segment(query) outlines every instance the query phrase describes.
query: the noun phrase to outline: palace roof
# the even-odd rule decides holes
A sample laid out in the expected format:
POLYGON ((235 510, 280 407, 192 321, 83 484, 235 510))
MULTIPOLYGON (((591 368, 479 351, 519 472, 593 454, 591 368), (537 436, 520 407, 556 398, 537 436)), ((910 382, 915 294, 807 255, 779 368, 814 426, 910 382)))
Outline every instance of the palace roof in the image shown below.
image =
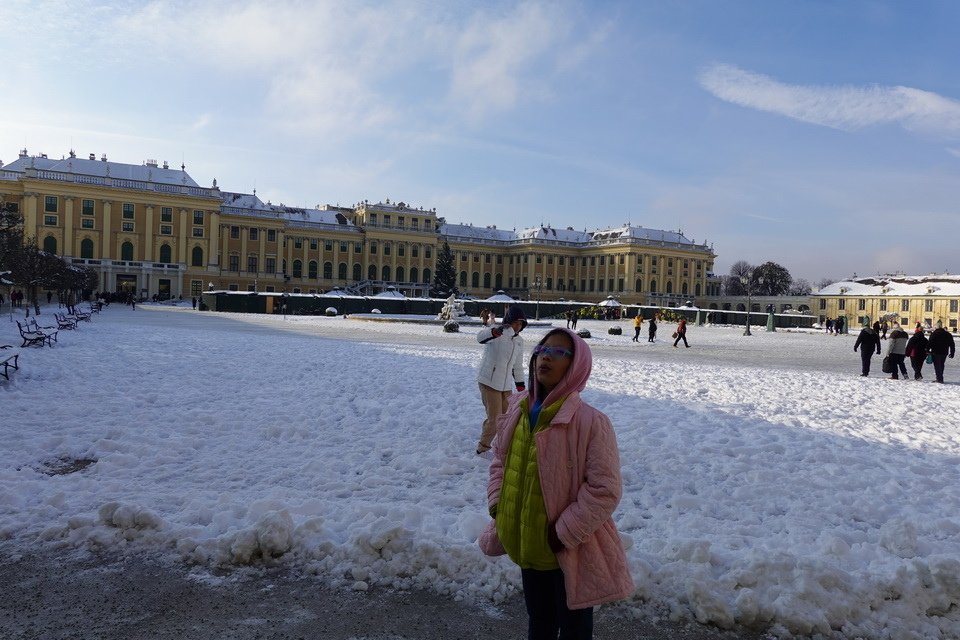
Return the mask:
POLYGON ((822 296, 873 296, 906 297, 930 295, 939 296, 960 296, 960 275, 942 274, 932 274, 924 276, 910 276, 898 274, 845 279, 831 284, 819 290, 815 295, 822 296))
POLYGON ((2 167, 4 171, 23 173, 30 168, 40 171, 53 171, 62 173, 147 182, 195 187, 201 187, 186 173, 185 168, 170 168, 165 165, 160 167, 155 161, 149 160, 140 165, 108 161, 104 154, 99 161, 95 159, 95 154, 90 154, 89 158, 80 158, 73 154, 59 159, 50 159, 44 154, 37 156, 28 156, 24 149, 17 160, 2 167))

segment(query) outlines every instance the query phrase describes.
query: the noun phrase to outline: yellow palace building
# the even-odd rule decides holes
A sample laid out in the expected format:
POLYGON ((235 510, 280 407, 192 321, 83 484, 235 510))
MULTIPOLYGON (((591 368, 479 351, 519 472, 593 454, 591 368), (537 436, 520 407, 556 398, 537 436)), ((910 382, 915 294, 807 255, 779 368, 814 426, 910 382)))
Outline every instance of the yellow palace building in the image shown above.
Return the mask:
POLYGON ((960 314, 960 276, 948 274, 932 274, 924 276, 910 276, 902 274, 866 277, 855 277, 831 284, 811 296, 813 307, 812 314, 819 314, 821 321, 844 316, 850 328, 854 329, 865 323, 885 319, 889 322, 897 321, 909 331, 919 323, 928 329, 941 322, 944 327, 953 332, 957 331, 960 314))
POLYGON ((439 251, 448 242, 453 255, 457 286, 461 293, 483 299, 502 289, 516 298, 594 302, 612 295, 623 303, 677 306, 719 294, 719 280, 712 273, 716 256, 710 246, 687 239, 682 233, 628 225, 591 231, 538 226, 521 230, 448 223, 433 210, 398 202, 360 202, 351 207, 300 208, 262 201, 257 195, 222 191, 214 180, 210 187, 198 185, 185 170, 150 159, 138 165, 109 161, 105 155, 81 157, 72 151, 60 159, 28 154, 24 148, 14 162, 0 166, 0 203, 22 214, 25 238, 35 238, 40 248, 97 271, 101 291, 132 291, 144 297, 196 296, 208 289, 300 293, 319 293, 338 288, 348 293, 373 294, 391 287, 412 296, 426 296, 434 278, 439 251))

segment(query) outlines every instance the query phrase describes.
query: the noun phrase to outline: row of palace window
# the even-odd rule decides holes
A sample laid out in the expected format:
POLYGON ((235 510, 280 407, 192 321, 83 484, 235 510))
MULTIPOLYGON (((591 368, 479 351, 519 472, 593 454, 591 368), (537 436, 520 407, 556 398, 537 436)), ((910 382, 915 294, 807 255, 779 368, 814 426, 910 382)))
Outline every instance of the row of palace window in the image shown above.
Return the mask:
MULTIPOLYGON (((599 266, 605 266, 607 261, 607 255, 581 257, 581 266, 592 266, 596 266, 599 257, 599 266)), ((529 264, 530 253, 516 256, 508 256, 508 264, 529 264)), ((467 261, 472 254, 474 263, 480 263, 480 253, 459 252, 459 258, 461 262, 467 261)), ((612 266, 617 258, 619 265, 625 264, 625 254, 609 255, 609 262, 612 266)), ((653 255, 650 260, 655 274, 658 261, 658 256, 653 255)), ((566 256, 557 256, 558 266, 566 266, 566 256)), ((540 265, 543 261, 543 254, 535 254, 535 262, 540 265)), ((702 266, 702 260, 696 260, 695 264, 699 277, 702 266)), ((666 258, 668 268, 672 269, 674 265, 674 257, 666 258)), ((554 255, 547 255, 547 265, 554 265, 554 255)), ((484 254, 484 263, 491 264, 491 254, 484 254)), ((682 259, 684 271, 689 268, 689 259, 682 259)), ((644 254, 638 254, 637 258, 640 265, 644 262, 644 254)), ((496 264, 502 264, 502 255, 496 255, 496 264)), ((577 259, 576 257, 570 257, 570 264, 574 265, 577 259)), ((638 272, 642 272, 642 266, 638 267, 638 272)))
MULTIPOLYGON (((335 242, 339 242, 339 251, 347 254, 352 244, 354 253, 362 254, 363 242, 337 241, 329 239, 324 239, 324 251, 333 251, 335 242)), ((311 250, 319 250, 320 239, 316 238, 310 238, 294 237, 293 242, 294 249, 303 249, 306 242, 311 250)), ((248 241, 259 241, 261 229, 252 227, 247 229, 248 241)), ((277 231, 273 229, 266 229, 266 242, 277 242, 277 231)), ((241 234, 241 228, 237 226, 230 226, 230 239, 239 239, 241 234)), ((383 242, 382 247, 382 255, 392 255, 393 243, 383 242)), ((403 243, 396 243, 397 255, 405 258, 407 245, 403 243)), ((379 248, 377 241, 370 241, 369 246, 369 254, 378 254, 379 248)), ((414 243, 411 247, 411 255, 415 258, 420 257, 420 245, 414 243)), ((424 247, 424 256, 427 260, 432 258, 432 249, 429 245, 424 247)))
MULTIPOLYGON (((960 300, 953 299, 949 301, 949 312, 956 313, 960 308, 960 300)), ((909 312, 911 299, 902 299, 900 302, 900 312, 909 312)), ((934 299, 927 299, 923 301, 924 303, 924 312, 932 312, 934 309, 934 299)), ((866 299, 860 298, 857 301, 857 310, 862 311, 866 310, 866 299)), ((879 302, 879 311, 888 311, 888 300, 882 298, 879 302)), ((838 300, 838 310, 846 310, 846 299, 842 298, 838 300)), ((825 311, 827 302, 826 298, 821 298, 819 302, 819 308, 825 311)))
MULTIPOLYGON (((44 205, 44 214, 55 214, 59 213, 59 196, 45 196, 44 205)), ((91 216, 95 215, 95 200, 91 199, 81 199, 81 216, 91 216)), ((136 209, 134 203, 122 203, 121 210, 121 217, 125 220, 134 220, 136 209)), ((173 223, 173 207, 160 207, 160 221, 166 223, 173 223)), ((205 213, 203 210, 193 210, 193 225, 204 225, 205 213)))
MULTIPOLYGON (((374 226, 392 227, 392 218, 390 214, 384 214, 382 218, 382 224, 378 225, 377 213, 367 213, 368 225, 374 226)), ((406 229, 406 218, 398 215, 396 228, 401 229, 406 229)), ((411 218, 409 228, 414 231, 418 231, 420 227, 418 218, 411 218)), ((431 227, 431 223, 430 219, 423 219, 423 231, 430 231, 431 227)))
MULTIPOLYGON (((59 220, 57 215, 46 214, 44 217, 44 226, 59 226, 59 220)), ((95 221, 91 218, 81 218, 81 229, 88 230, 96 230, 95 221)), ((121 231, 128 233, 135 233, 136 229, 135 222, 121 221, 121 231)), ((159 224, 159 235, 173 236, 173 225, 167 224, 159 224)), ((192 228, 192 237, 199 238, 204 238, 204 228, 200 226, 192 228)))
MULTIPOLYGON (((80 259, 94 259, 94 243, 92 239, 84 238, 80 243, 80 259)), ((172 249, 168 244, 164 243, 159 248, 157 262, 169 264, 173 264, 172 249)), ((121 244, 119 259, 123 261, 131 261, 135 260, 133 243, 126 241, 121 244)), ((205 266, 203 260, 203 249, 199 246, 193 248, 191 252, 191 266, 200 267, 205 266)), ((52 236, 46 236, 43 242, 43 250, 48 253, 56 255, 58 251, 57 239, 52 236)))
MULTIPOLYGON (((399 266, 394 269, 388 265, 379 268, 375 265, 368 265, 366 277, 370 280, 378 280, 404 282, 420 282, 427 283, 431 282, 432 273, 430 269, 423 269, 422 273, 417 267, 410 268, 409 275, 403 266, 399 266)), ((319 262, 310 260, 307 264, 306 279, 317 279, 319 275, 319 262)), ((247 273, 259 273, 259 258, 255 255, 248 255, 246 269, 247 273)), ((291 276, 295 278, 304 278, 304 263, 300 260, 293 260, 291 276)), ((228 271, 239 272, 240 268, 240 255, 228 255, 228 271)), ((266 257, 263 273, 270 274, 276 273, 276 257, 266 257)), ((322 268, 322 278, 328 280, 333 279, 333 263, 324 261, 322 268)), ((357 281, 363 280, 363 269, 361 264, 355 263, 352 268, 352 280, 357 281)), ((348 266, 345 262, 338 265, 337 280, 346 281, 348 277, 348 266)), ((282 261, 282 272, 286 274, 286 260, 282 261)))

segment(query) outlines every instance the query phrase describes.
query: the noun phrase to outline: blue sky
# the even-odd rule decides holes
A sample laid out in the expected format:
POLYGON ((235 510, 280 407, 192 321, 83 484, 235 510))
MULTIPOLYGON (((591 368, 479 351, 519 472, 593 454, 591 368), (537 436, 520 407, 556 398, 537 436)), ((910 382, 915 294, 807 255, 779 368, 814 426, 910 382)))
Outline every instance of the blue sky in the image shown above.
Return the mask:
POLYGON ((21 148, 59 158, 70 150, 138 164, 149 158, 185 166, 200 184, 259 194, 264 200, 302 206, 386 199, 436 209, 447 221, 521 228, 542 224, 594 229, 626 223, 676 231, 713 244, 720 274, 738 260, 778 262, 810 282, 854 274, 957 272, 957 235, 960 205, 960 59, 960 2, 779 1, 591 2, 219 2, 64 2, 6 0, 0 6, 5 43, 0 82, 0 160, 11 162, 21 148))

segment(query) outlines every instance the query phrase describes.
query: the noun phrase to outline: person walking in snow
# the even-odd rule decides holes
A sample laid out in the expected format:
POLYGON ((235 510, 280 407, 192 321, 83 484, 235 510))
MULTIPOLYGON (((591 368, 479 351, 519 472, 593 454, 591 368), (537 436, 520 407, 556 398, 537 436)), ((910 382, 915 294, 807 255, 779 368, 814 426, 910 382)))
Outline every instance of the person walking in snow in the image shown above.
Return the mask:
POLYGON ((634 324, 635 334, 632 341, 637 342, 639 341, 639 336, 641 331, 643 319, 642 315, 638 310, 638 312, 634 319, 634 324))
POLYGON ((685 318, 681 318, 678 325, 675 335, 675 341, 673 345, 676 349, 680 340, 684 342, 686 348, 690 348, 686 338, 686 332, 687 322, 685 318))
POLYGON ((869 375, 871 360, 874 353, 880 354, 881 350, 881 344, 878 336, 869 324, 864 324, 856 341, 854 347, 855 353, 859 348, 862 365, 862 370, 861 377, 866 377, 869 375))
POLYGON ((908 379, 905 363, 905 355, 908 338, 908 334, 902 329, 898 323, 894 323, 889 338, 887 354, 890 359, 890 365, 892 370, 891 379, 899 379, 898 372, 903 376, 903 379, 908 379))
POLYGON ((508 400, 513 390, 523 391, 525 387, 522 358, 523 348, 523 340, 519 333, 528 325, 520 306, 512 305, 506 312, 503 324, 495 327, 485 327, 478 332, 477 340, 484 348, 477 379, 485 412, 485 418, 482 424, 481 434, 476 450, 478 455, 489 450, 496 431, 498 418, 506 411, 508 400))
POLYGON ((912 368, 914 372, 914 379, 919 380, 923 379, 921 373, 928 350, 928 341, 920 324, 918 323, 913 334, 907 343, 905 351, 905 355, 910 358, 912 368))
POLYGON ((932 356, 937 383, 944 383, 944 372, 946 357, 954 358, 955 354, 955 344, 953 336, 943 327, 941 321, 937 321, 935 330, 931 333, 928 345, 929 351, 932 356))
POLYGON ((622 493, 618 444, 609 418, 580 398, 593 366, 589 345, 572 330, 557 328, 549 332, 535 347, 529 365, 529 390, 513 397, 493 443, 494 452, 487 489, 489 513, 492 519, 477 540, 482 551, 489 556, 507 555, 520 569, 523 592, 528 616, 528 639, 553 639, 586 640, 593 637, 593 606, 629 597, 635 590, 620 537, 612 518, 622 493))
POLYGON ((654 343, 657 330, 657 321, 659 318, 659 314, 655 314, 651 319, 649 323, 648 330, 648 343, 654 343))

